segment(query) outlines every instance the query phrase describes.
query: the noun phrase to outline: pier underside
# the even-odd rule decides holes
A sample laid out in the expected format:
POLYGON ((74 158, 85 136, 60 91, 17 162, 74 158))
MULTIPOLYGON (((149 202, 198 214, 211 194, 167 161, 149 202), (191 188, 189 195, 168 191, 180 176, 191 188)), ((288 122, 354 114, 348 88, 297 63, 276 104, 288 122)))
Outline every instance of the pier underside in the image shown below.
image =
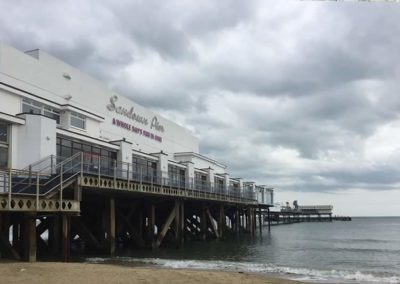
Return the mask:
POLYGON ((173 246, 178 247, 183 243, 189 241, 206 241, 212 239, 223 239, 228 234, 248 233, 254 235, 256 231, 256 224, 260 225, 262 221, 260 217, 262 208, 254 201, 212 193, 191 191, 148 184, 143 184, 115 179, 98 178, 81 174, 75 181, 61 190, 43 196, 37 195, 20 197, 16 194, 2 195, 0 199, 0 257, 29 261, 40 259, 60 259, 67 261, 73 255, 115 254, 117 248, 145 248, 154 249, 164 246, 173 246))

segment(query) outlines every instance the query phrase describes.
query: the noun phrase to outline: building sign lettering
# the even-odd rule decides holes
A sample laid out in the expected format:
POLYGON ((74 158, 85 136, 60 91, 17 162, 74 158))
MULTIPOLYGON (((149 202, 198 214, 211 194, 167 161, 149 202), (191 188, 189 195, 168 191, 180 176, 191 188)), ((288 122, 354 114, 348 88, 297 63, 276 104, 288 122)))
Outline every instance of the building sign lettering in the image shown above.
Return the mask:
POLYGON ((117 106, 116 103, 118 100, 118 96, 115 95, 110 98, 110 102, 107 106, 108 111, 113 111, 130 119, 136 122, 146 126, 149 125, 149 120, 150 122, 150 129, 155 130, 162 133, 164 132, 164 126, 160 124, 159 120, 158 120, 157 116, 155 116, 151 119, 149 119, 136 113, 133 106, 129 109, 121 106, 117 106))
POLYGON ((112 119, 112 124, 118 127, 125 129, 129 131, 148 138, 159 142, 162 142, 162 137, 159 136, 155 134, 140 128, 134 126, 134 125, 127 123, 115 118, 112 119))

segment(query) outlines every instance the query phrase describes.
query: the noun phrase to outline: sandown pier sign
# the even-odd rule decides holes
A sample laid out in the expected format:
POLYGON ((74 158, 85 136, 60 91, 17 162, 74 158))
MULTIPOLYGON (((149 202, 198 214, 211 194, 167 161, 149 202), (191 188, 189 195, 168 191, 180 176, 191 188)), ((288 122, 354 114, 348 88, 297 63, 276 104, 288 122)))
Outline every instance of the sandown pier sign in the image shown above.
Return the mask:
POLYGON ((118 114, 120 114, 134 121, 144 125, 148 126, 150 120, 150 127, 151 130, 155 130, 163 133, 164 131, 164 126, 160 124, 157 117, 155 116, 151 119, 149 120, 147 117, 142 116, 138 114, 134 111, 134 107, 131 107, 128 111, 128 109, 121 106, 117 106, 116 103, 119 97, 115 95, 110 98, 110 104, 107 105, 107 109, 110 111, 114 111, 118 114))
POLYGON ((115 118, 112 119, 112 124, 116 126, 137 134, 162 143, 162 137, 151 132, 151 130, 155 130, 162 133, 165 131, 164 126, 159 123, 157 116, 154 116, 150 119, 135 112, 134 107, 131 107, 130 109, 119 106, 116 104, 118 100, 118 96, 115 95, 110 98, 110 103, 106 106, 109 111, 114 112, 127 118, 137 123, 147 126, 150 124, 150 132, 132 124, 115 118))

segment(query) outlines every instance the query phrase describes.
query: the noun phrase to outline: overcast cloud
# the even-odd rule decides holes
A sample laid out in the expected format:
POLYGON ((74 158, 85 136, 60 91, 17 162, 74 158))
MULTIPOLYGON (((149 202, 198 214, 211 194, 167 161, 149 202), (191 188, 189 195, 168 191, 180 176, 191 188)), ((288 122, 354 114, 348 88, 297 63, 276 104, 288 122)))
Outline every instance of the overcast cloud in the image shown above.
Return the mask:
POLYGON ((384 194, 398 199, 381 199, 383 208, 392 202, 385 214, 400 215, 399 201, 400 195, 400 120, 399 116, 400 104, 399 86, 400 68, 400 5, 393 3, 382 3, 278 1, 127 1, 12 1, 0 0, 0 40, 23 50, 40 48, 104 81, 113 89, 143 105, 157 111, 190 129, 200 140, 202 153, 227 164, 233 176, 242 177, 278 188, 284 198, 317 203, 331 200, 343 213, 368 215, 370 202, 360 209, 349 209, 348 201, 365 201, 364 195, 377 200, 384 194))

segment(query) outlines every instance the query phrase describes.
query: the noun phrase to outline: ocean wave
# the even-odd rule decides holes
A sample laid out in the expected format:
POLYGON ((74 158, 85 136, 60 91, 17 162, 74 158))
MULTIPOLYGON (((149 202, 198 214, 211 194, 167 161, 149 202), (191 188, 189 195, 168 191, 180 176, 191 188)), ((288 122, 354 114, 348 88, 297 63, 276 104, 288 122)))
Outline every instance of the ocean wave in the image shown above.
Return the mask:
POLYGON ((271 264, 244 262, 216 261, 198 260, 178 260, 154 258, 134 258, 128 257, 100 258, 90 258, 86 259, 87 262, 94 263, 114 262, 115 261, 124 263, 128 262, 133 263, 138 263, 167 268, 183 269, 218 270, 223 271, 242 272, 271 274, 278 274, 285 278, 301 281, 314 282, 313 281, 335 283, 400 283, 400 275, 377 275, 355 271, 324 270, 278 266, 271 264))

